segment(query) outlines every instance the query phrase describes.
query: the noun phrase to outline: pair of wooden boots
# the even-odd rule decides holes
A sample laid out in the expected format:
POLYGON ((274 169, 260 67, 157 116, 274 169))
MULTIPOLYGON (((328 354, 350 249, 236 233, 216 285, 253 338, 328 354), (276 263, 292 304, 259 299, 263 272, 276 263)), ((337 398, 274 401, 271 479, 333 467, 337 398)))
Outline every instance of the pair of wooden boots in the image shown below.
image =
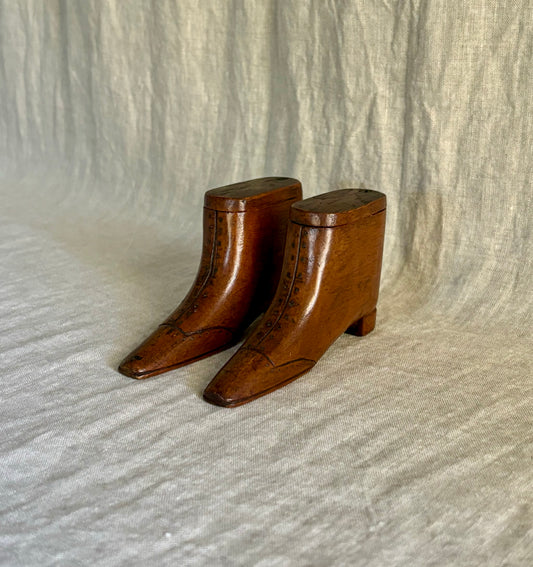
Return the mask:
POLYGON ((345 189, 302 200, 301 184, 295 178, 271 177, 236 184, 208 191, 205 195, 203 251, 198 275, 186 298, 165 322, 121 363, 119 372, 141 380, 191 363, 234 345, 247 334, 245 342, 203 391, 207 401, 220 406, 231 407, 247 403, 288 383, 310 370, 329 347, 344 331, 361 337, 373 330, 375 324, 385 224, 386 198, 382 193, 361 189, 345 189), (263 313, 263 317, 251 325, 263 313))

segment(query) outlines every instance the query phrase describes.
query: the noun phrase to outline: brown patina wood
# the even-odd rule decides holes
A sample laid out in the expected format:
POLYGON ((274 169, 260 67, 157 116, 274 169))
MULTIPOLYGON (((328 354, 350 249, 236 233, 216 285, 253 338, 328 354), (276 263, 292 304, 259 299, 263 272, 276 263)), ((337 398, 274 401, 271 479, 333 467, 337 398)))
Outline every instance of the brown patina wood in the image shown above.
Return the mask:
POLYGON ((286 242, 283 266, 276 293, 266 313, 251 335, 208 385, 204 392, 204 398, 214 404, 227 407, 242 405, 285 385, 310 370, 338 337, 345 332, 362 336, 372 331, 375 325, 385 226, 386 198, 381 192, 359 189, 342 189, 292 204, 286 242))
POLYGON ((138 347, 126 357, 119 367, 121 373, 137 379, 146 378, 186 365, 232 346, 242 339, 245 329, 269 305, 279 279, 290 206, 303 197, 299 180, 283 177, 268 177, 235 184, 211 190, 205 194, 203 223, 204 230, 203 249, 198 274, 188 294, 176 310, 138 347))

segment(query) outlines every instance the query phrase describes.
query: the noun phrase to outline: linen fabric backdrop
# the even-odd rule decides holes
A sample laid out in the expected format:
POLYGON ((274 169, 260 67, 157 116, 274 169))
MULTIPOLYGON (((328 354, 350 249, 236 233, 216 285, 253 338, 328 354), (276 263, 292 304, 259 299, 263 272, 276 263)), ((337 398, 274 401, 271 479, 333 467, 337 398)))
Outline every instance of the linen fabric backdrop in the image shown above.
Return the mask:
POLYGON ((219 1, 0 0, 1 372, 1 564, 6 565, 205 565, 238 566, 531 565, 533 561, 532 367, 531 363, 533 6, 528 0, 410 1, 219 1), (203 194, 208 188, 272 174, 300 178, 306 197, 347 186, 382 190, 388 197, 386 242, 377 328, 365 338, 342 335, 309 374, 260 400, 230 411, 202 401, 202 390, 235 349, 150 380, 136 382, 117 373, 117 363, 178 305, 192 282, 199 262, 203 194))

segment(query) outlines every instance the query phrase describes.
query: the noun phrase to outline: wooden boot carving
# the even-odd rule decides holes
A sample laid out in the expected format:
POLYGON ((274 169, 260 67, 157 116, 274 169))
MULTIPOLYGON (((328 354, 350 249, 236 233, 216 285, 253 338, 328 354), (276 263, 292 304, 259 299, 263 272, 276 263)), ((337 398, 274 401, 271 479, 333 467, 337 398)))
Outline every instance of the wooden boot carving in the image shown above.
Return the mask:
POLYGON ((121 373, 134 378, 147 378, 188 364, 227 348, 238 342, 251 322, 266 309, 275 291, 283 259, 283 249, 291 204, 301 199, 301 183, 295 179, 280 177, 268 177, 231 185, 211 190, 205 194, 204 209, 204 231, 203 250, 199 269, 195 282, 180 306, 138 347, 126 357, 119 367, 121 373))
POLYGON ((381 192, 359 189, 343 189, 304 200, 292 205, 281 277, 273 301, 254 332, 215 377, 204 391, 204 398, 213 404, 229 407, 244 404, 281 387, 309 371, 337 338, 344 332, 363 336, 374 329, 379 286, 385 224, 386 198, 381 192))

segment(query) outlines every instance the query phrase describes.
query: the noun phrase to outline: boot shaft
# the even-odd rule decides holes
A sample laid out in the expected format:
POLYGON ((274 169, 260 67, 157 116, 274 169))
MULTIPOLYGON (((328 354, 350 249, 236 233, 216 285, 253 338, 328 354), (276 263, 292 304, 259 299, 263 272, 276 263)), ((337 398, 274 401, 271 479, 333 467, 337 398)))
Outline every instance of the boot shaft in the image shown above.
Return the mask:
POLYGON ((206 326, 214 325, 234 329, 234 323, 239 320, 239 328, 246 327, 270 301, 274 292, 281 268, 284 242, 291 204, 301 198, 301 185, 297 180, 288 178, 265 178, 210 190, 205 195, 203 217, 203 242, 201 259, 197 275, 192 287, 179 308, 165 322, 176 325, 186 332, 206 326), (239 295, 240 300, 229 311, 226 307, 231 298, 239 295))
POLYGON ((310 304, 312 309, 320 313, 319 297, 325 309, 332 309, 336 320, 352 316, 352 322, 375 308, 378 298, 385 228, 386 196, 376 191, 345 189, 305 200, 293 205, 291 209, 291 225, 295 225, 292 232, 299 234, 298 258, 301 264, 296 274, 305 278, 306 302, 310 304))
POLYGON ((385 223, 385 196, 378 192, 361 190, 355 195, 361 199, 354 201, 354 189, 335 192, 296 203, 292 206, 282 271, 275 297, 259 328, 247 343, 248 347, 268 355, 275 364, 285 364, 294 357, 318 360, 334 340, 356 321, 374 310, 378 297, 385 223))

